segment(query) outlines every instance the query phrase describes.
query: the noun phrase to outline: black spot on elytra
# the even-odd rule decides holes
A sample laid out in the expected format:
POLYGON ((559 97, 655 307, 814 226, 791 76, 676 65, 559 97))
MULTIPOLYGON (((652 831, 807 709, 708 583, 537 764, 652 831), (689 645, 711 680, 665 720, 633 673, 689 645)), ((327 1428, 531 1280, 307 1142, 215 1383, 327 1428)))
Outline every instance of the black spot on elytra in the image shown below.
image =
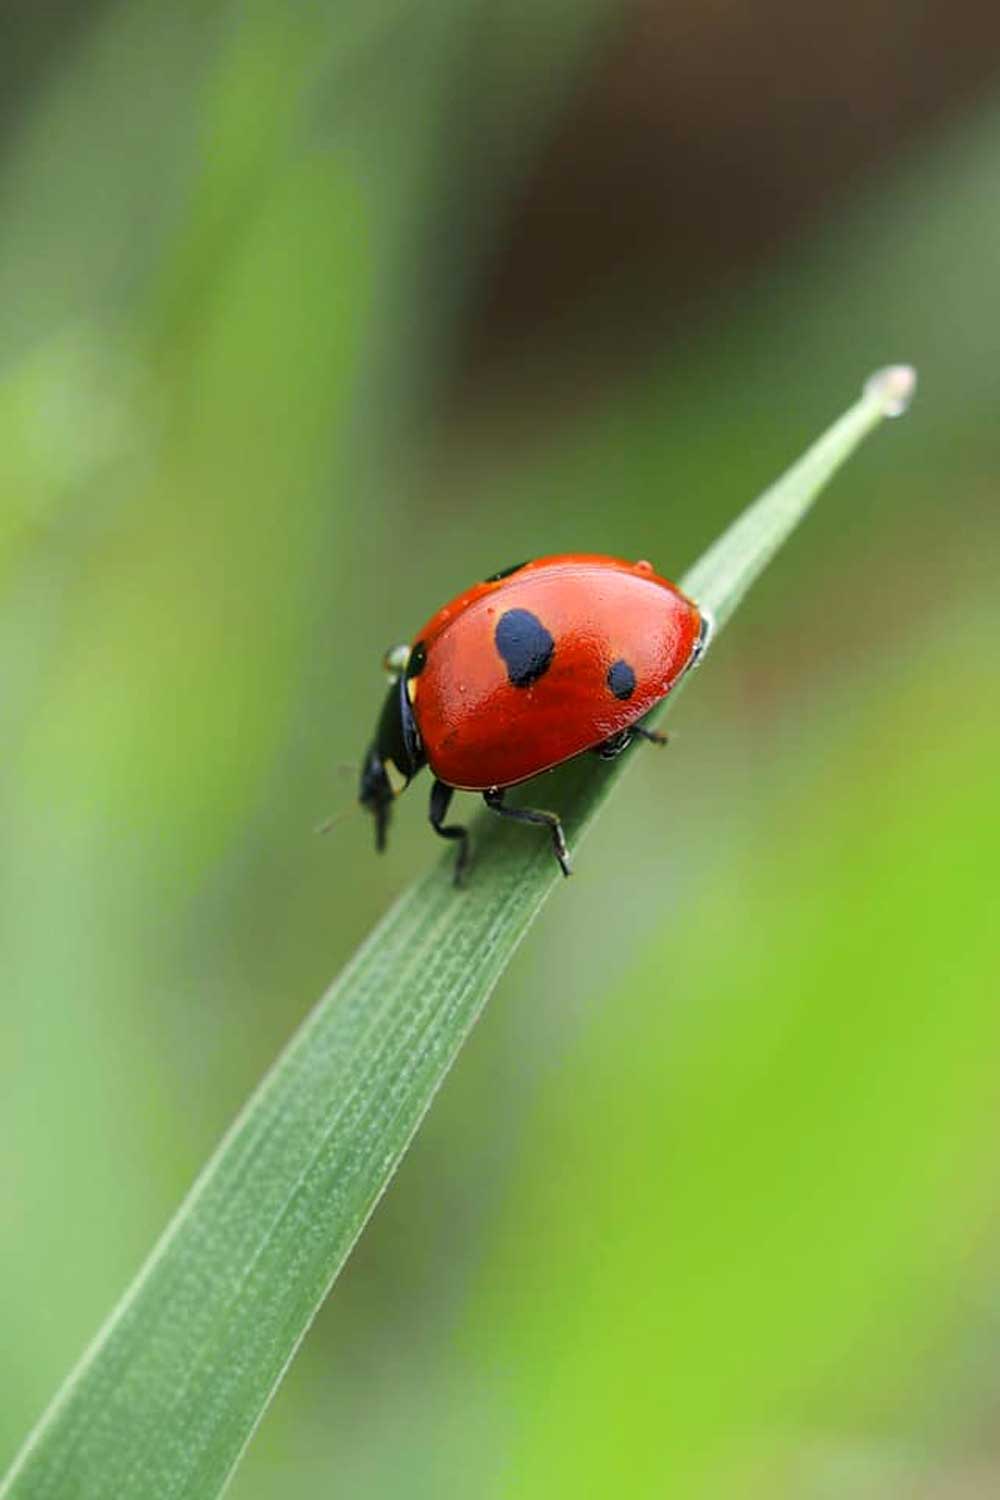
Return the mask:
POLYGON ((496 625, 495 638, 497 648, 506 665, 509 679, 515 687, 528 687, 544 675, 551 663, 555 648, 554 640, 542 623, 533 613, 524 609, 511 609, 503 614, 496 625))
POLYGON ((427 648, 423 641, 417 643, 411 651, 406 670, 406 678, 409 680, 419 676, 425 666, 427 658, 427 648))
POLYGON ((606 681, 609 689, 617 699, 626 700, 631 697, 635 689, 636 681, 633 669, 625 660, 619 659, 608 669, 606 681))
POLYGON ((500 581, 510 576, 526 566, 529 560, 525 560, 496 572, 485 579, 484 582, 491 583, 500 581))

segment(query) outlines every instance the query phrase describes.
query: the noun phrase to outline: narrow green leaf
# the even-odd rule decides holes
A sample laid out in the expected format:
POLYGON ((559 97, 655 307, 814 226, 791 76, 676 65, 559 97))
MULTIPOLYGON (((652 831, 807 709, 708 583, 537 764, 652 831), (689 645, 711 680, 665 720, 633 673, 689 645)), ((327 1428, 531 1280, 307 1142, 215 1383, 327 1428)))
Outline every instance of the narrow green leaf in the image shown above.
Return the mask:
POLYGON ((915 374, 909 366, 891 366, 875 373, 867 382, 861 399, 824 433, 793 466, 729 527, 684 577, 683 586, 690 596, 713 613, 720 628, 729 618, 753 582, 809 510, 819 492, 862 439, 885 417, 897 417, 906 410, 915 388, 915 374))
MULTIPOLYGON (((5 1500, 202 1500, 219 1495, 300 1342, 511 955, 559 877, 546 842, 491 819, 476 824, 476 864, 467 891, 453 889, 448 855, 391 910, 309 1017, 224 1139, 137 1280, 35 1430, 0 1491, 5 1500)), ((880 419, 903 410, 914 387, 913 371, 898 366, 873 376, 860 400, 713 545, 682 582, 721 628, 765 564, 806 513, 822 486, 880 419)), ((584 759, 556 773, 550 799, 564 811, 571 846, 576 843, 629 755, 609 767, 584 759)))

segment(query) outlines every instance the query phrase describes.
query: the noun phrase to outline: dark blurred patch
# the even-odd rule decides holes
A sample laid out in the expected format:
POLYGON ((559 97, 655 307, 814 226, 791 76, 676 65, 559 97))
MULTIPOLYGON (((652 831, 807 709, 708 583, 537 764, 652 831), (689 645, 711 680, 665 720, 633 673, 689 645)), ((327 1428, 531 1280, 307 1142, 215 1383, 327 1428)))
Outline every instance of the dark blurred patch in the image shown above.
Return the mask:
POLYGON ((40 5, 36 0, 5 0, 0 13, 2 20, 2 44, 0 48, 0 145, 4 133, 9 129, 23 100, 37 83, 43 72, 64 56, 99 13, 107 8, 108 0, 56 0, 40 5))
POLYGON ((594 51, 591 67, 530 170, 503 235, 488 258, 490 270, 470 319, 462 392, 500 381, 515 358, 522 378, 525 358, 573 352, 575 384, 586 377, 589 358, 606 379, 608 360, 628 365, 657 347, 682 315, 706 306, 714 291, 765 258, 800 225, 823 212, 833 193, 861 177, 930 127, 942 113, 960 107, 1000 73, 1000 8, 969 0, 884 0, 876 6, 856 0, 828 8, 765 0, 751 7, 642 0, 629 6, 618 32, 594 51))

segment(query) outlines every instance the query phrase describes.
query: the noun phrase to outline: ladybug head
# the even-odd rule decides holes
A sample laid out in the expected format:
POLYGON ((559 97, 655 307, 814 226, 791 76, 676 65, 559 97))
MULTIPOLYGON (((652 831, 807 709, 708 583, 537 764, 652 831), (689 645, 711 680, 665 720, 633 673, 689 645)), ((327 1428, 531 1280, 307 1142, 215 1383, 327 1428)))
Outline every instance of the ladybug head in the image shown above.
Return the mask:
POLYGON ((365 755, 360 777, 359 800, 362 806, 371 811, 375 819, 376 848, 380 851, 385 847, 391 804, 426 763, 422 745, 410 703, 405 674, 401 675, 390 687, 377 726, 375 736, 365 755))

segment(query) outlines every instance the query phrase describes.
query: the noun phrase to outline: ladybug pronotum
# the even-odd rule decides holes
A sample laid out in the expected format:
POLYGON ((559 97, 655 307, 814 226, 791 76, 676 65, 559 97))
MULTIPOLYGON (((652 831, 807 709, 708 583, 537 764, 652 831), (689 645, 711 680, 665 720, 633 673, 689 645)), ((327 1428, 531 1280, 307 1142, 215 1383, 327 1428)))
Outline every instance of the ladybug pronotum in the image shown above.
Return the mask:
POLYGON ((642 727, 641 721, 695 663, 708 642, 709 618, 672 583, 657 575, 650 564, 591 554, 564 554, 531 561, 490 576, 440 609, 408 645, 392 649, 384 660, 393 680, 361 772, 359 802, 374 815, 376 848, 384 849, 392 801, 426 764, 434 774, 428 817, 437 835, 458 842, 455 877, 458 883, 469 860, 469 835, 465 827, 444 822, 454 789, 481 792, 487 806, 500 816, 546 827, 563 874, 571 869, 560 817, 554 812, 505 805, 506 790, 587 751, 610 760, 637 737, 662 744, 664 737, 642 727))

